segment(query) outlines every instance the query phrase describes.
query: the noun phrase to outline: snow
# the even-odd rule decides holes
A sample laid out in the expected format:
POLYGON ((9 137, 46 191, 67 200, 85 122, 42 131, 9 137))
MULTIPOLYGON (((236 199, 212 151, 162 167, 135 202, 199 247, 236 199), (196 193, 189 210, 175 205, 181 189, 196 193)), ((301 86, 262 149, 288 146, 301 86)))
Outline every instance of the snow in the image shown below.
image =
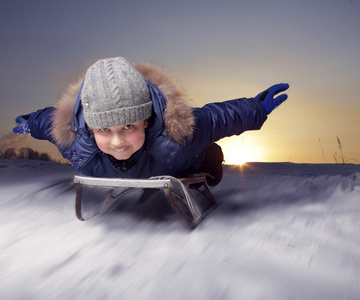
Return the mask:
POLYGON ((242 167, 225 166, 224 180, 211 190, 219 205, 194 231, 186 230, 164 200, 155 202, 123 206, 101 217, 82 222, 74 216, 75 191, 72 182, 75 173, 71 166, 45 162, 20 160, 0 160, 0 299, 237 299, 360 299, 360 165, 326 165, 279 163, 252 163, 242 167))

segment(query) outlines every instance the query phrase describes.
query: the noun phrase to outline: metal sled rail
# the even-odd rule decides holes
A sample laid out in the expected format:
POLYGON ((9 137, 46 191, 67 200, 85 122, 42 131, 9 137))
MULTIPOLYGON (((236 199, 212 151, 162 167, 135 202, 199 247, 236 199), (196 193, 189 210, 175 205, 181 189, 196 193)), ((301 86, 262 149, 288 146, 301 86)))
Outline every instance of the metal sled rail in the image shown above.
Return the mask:
POLYGON ((154 189, 163 190, 166 198, 170 205, 190 229, 196 227, 208 213, 216 207, 216 203, 206 183, 206 174, 196 174, 189 177, 181 178, 177 178, 170 176, 164 176, 152 177, 148 179, 134 179, 112 178, 101 178, 81 176, 74 176, 74 182, 77 191, 75 208, 78 219, 85 221, 82 211, 83 201, 85 201, 84 188, 97 188, 109 190, 104 199, 100 203, 100 208, 94 215, 98 214, 103 215, 116 201, 129 192, 140 189, 154 189), (122 191, 114 196, 112 191, 122 189, 122 191))
POLYGON ((77 176, 77 174, 74 178, 74 184, 85 184, 89 186, 95 186, 107 188, 151 188, 160 189, 170 187, 171 183, 171 179, 134 179, 112 178, 101 178, 95 177, 77 176))

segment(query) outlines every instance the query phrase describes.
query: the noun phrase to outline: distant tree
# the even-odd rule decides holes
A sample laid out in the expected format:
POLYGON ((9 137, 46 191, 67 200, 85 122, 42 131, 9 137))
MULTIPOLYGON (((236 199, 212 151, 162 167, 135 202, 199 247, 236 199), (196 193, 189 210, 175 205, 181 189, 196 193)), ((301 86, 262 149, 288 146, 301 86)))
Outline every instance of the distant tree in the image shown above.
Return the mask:
POLYGON ((30 148, 28 148, 28 159, 31 160, 39 160, 40 156, 39 152, 30 148))
POLYGON ((17 158, 17 154, 15 148, 8 148, 10 149, 6 149, 3 154, 2 156, 4 156, 1 158, 8 159, 15 159, 17 158))
POLYGON ((28 157, 28 148, 21 148, 19 151, 18 158, 21 159, 27 159, 28 157))
POLYGON ((39 160, 46 161, 52 161, 52 160, 49 154, 44 152, 42 152, 41 154, 40 152, 39 159, 39 160))

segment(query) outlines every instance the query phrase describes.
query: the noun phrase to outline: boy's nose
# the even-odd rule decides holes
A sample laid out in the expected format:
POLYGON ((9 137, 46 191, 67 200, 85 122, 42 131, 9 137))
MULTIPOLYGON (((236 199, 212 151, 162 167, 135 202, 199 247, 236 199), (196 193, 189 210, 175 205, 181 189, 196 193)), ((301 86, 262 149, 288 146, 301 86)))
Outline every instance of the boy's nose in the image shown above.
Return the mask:
POLYGON ((112 145, 116 147, 121 146, 124 144, 124 140, 122 136, 118 135, 114 135, 111 141, 112 145))

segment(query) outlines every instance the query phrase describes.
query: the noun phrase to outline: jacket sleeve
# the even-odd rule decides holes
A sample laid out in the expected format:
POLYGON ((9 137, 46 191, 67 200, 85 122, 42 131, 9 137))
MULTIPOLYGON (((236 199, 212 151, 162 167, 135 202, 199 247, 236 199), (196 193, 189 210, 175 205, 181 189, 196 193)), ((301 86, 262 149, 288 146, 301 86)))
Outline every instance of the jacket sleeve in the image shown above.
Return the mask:
POLYGON ((28 124, 30 128, 30 132, 31 136, 37 139, 43 140, 47 140, 53 143, 54 143, 51 133, 54 111, 55 113, 55 108, 53 107, 46 107, 48 108, 41 109, 35 112, 35 114, 29 119, 28 124))
POLYGON ((268 117, 263 107, 254 98, 242 98, 218 103, 210 103, 201 108, 196 108, 194 111, 196 125, 193 143, 192 144, 204 149, 208 147, 213 143, 225 137, 237 135, 249 130, 259 130, 268 117))

